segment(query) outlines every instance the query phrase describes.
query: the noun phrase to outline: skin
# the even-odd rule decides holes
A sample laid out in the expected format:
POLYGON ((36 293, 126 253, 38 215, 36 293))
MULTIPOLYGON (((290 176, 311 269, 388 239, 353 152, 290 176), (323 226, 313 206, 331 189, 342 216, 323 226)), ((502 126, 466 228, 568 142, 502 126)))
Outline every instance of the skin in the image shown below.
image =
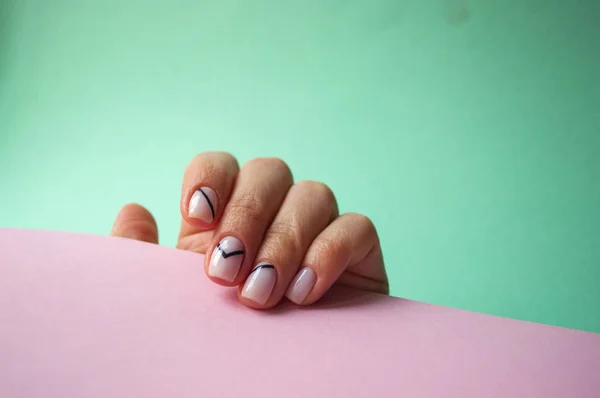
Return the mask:
MULTIPOLYGON (((257 309, 267 309, 276 305, 285 297, 298 271, 307 266, 315 272, 316 280, 309 293, 297 305, 309 305, 319 300, 333 284, 337 283, 367 291, 388 294, 389 290, 378 234, 372 222, 366 216, 355 213, 339 214, 335 196, 328 186, 320 182, 308 181, 294 182, 290 169, 282 160, 274 158, 259 158, 251 160, 241 167, 231 154, 223 152, 206 152, 198 155, 189 163, 184 172, 180 205, 182 218, 177 248, 206 254, 205 273, 213 282, 225 286, 238 286, 238 299, 246 306, 257 309), (237 275, 232 282, 210 276, 208 272, 211 254, 221 239, 228 236, 234 236, 243 242, 245 254, 237 275), (242 296, 243 287, 253 267, 262 262, 273 264, 276 274, 276 282, 266 302, 259 303, 242 296), (210 188, 216 194, 213 219, 205 220, 191 216, 189 209, 190 200, 199 187, 210 188)), ((152 214, 140 205, 131 203, 123 207, 118 214, 110 235, 158 244, 158 229, 152 214)))

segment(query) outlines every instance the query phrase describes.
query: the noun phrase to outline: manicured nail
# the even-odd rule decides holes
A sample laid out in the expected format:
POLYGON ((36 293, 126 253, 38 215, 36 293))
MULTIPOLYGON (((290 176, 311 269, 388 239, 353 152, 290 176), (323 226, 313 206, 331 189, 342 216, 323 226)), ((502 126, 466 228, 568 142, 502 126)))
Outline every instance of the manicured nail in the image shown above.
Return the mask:
POLYGON ((258 264, 252 271, 248 277, 242 291, 241 296, 262 305, 266 303, 275 285, 277 273, 273 265, 265 262, 258 264))
POLYGON ((286 294, 287 298, 293 302, 297 304, 301 304, 306 298, 309 294, 314 286, 316 282, 316 274, 311 268, 305 267, 298 272, 293 280, 290 285, 286 294))
POLYGON ((189 203, 188 214, 189 217, 196 218, 208 223, 212 223, 214 219, 218 200, 215 191, 208 187, 202 187, 197 189, 192 196, 189 203))
POLYGON ((241 240, 233 236, 229 236, 222 239, 213 251, 209 264, 208 272, 210 276, 218 278, 232 283, 238 273, 244 258, 244 246, 241 240))

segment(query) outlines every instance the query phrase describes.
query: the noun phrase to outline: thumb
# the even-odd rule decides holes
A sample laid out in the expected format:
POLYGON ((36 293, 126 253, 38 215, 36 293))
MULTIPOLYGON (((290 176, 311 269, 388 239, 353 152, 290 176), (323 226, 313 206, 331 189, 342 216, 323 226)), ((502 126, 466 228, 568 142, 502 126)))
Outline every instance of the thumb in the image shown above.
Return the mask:
POLYGON ((126 204, 119 212, 112 227, 110 235, 119 237, 126 238, 158 244, 158 231, 156 221, 150 212, 142 206, 134 203, 126 204))

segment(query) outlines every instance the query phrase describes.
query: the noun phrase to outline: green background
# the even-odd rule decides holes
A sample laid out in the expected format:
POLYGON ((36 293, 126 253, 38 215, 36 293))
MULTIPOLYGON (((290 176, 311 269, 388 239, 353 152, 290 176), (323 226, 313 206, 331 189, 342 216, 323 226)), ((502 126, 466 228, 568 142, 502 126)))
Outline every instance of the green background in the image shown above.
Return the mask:
POLYGON ((51 229, 107 234, 118 209, 128 201, 139 201, 156 215, 163 244, 174 246, 179 224, 179 196, 183 167, 196 153, 207 150, 229 150, 242 162, 257 156, 278 156, 289 162, 296 178, 326 181, 339 197, 341 210, 363 212, 373 219, 380 232, 394 295, 486 313, 600 332, 600 2, 528 1, 319 0, 293 1, 54 1, 2 0, 0 8, 0 226, 51 229))

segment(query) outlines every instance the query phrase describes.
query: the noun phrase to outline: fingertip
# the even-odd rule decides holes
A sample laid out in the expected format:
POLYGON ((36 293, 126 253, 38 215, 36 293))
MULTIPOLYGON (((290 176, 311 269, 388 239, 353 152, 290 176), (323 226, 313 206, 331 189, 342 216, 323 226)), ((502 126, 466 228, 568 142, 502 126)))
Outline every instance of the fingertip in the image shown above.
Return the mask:
POLYGON ((238 161, 228 152, 205 152, 195 156, 185 169, 183 180, 180 203, 180 210, 183 221, 180 233, 181 237, 195 234, 204 231, 214 229, 219 223, 225 206, 231 193, 239 168, 238 161))
POLYGON ((272 294, 277 281, 277 270, 271 263, 263 262, 257 265, 250 274, 243 285, 238 288, 238 297, 243 304, 250 308, 257 309, 268 309, 273 307, 279 303, 280 299, 273 299, 272 294))
POLYGON ((216 221, 217 212, 219 201, 218 195, 212 188, 205 186, 201 186, 194 191, 189 199, 185 200, 182 206, 182 215, 190 225, 193 225, 198 227, 207 229, 211 228, 216 221))
POLYGON ((213 282, 222 286, 229 287, 234 287, 239 285, 234 282, 236 281, 230 281, 210 274, 210 271, 207 270, 206 273, 207 277, 213 282))
MULTIPOLYGON (((295 304, 300 305, 307 305, 306 301, 314 287, 317 281, 317 275, 313 269, 309 267, 304 267, 298 271, 298 272, 290 284, 285 294, 288 299, 295 304)), ((314 298, 315 301, 318 298, 314 298)))
POLYGON ((126 215, 137 216, 137 217, 150 219, 154 222, 154 218, 150 212, 143 206, 137 203, 133 202, 129 202, 120 209, 118 216, 126 215))
POLYGON ((113 225, 110 235, 115 236, 153 243, 158 243, 158 230, 156 222, 151 213, 144 207, 136 203, 129 203, 122 207, 117 216, 113 225))
POLYGON ((210 280, 220 285, 230 287, 239 285, 240 279, 244 276, 239 272, 246 256, 245 244, 240 239, 235 236, 225 236, 220 239, 213 248, 211 254, 206 256, 205 261, 205 273, 210 280))

